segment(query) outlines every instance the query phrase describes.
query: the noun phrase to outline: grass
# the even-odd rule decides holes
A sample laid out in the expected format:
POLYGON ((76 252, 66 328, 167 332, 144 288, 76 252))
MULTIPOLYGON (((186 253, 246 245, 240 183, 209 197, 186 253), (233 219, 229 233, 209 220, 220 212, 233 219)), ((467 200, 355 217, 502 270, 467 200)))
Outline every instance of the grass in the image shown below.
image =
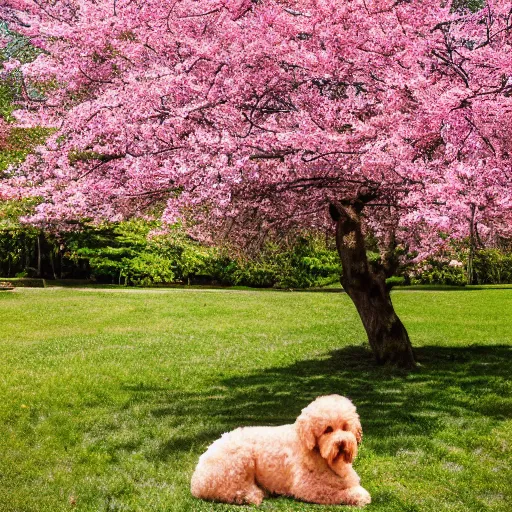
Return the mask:
MULTIPOLYGON (((365 336, 355 310, 345 294, 201 290, 28 289, 0 294, 0 512, 119 511, 236 511, 253 509, 197 501, 189 494, 189 480, 200 453, 223 432, 242 425, 291 423, 309 401, 320 394, 339 393, 351 397, 359 408, 365 438, 355 466, 373 499, 368 511, 509 511, 512 500, 511 446, 512 442, 512 290, 488 289, 471 291, 393 291, 393 301, 413 340, 420 367, 408 374, 375 365, 363 342, 365 336)), ((299 503, 287 498, 270 498, 259 509, 263 511, 335 511, 349 508, 299 503)))

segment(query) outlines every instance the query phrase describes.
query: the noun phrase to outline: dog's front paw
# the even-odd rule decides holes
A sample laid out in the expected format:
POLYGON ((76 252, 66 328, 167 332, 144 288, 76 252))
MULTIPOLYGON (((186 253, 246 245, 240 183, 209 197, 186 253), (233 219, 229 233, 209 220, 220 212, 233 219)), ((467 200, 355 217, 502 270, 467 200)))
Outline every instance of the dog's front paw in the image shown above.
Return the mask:
POLYGON ((256 486, 248 489, 244 489, 236 492, 233 502, 240 505, 253 505, 260 506, 265 496, 264 491, 256 486))
POLYGON ((371 497, 367 490, 360 486, 358 486, 347 490, 347 497, 346 504, 359 507, 363 507, 371 502, 371 497))

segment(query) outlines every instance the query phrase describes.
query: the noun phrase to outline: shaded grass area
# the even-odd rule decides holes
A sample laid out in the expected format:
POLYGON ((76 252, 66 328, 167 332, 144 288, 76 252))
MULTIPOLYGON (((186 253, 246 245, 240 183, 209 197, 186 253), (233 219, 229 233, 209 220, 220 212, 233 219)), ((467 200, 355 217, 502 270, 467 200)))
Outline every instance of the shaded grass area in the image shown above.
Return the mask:
MULTIPOLYGON (((189 495, 189 480, 200 453, 224 431, 243 425, 291 423, 306 404, 319 394, 336 393, 347 395, 357 404, 362 420, 365 438, 355 466, 374 499, 368 510, 396 511, 508 511, 512 498, 511 446, 512 442, 512 291, 486 290, 472 292, 395 291, 392 298, 414 341, 419 368, 408 374, 375 365, 363 342, 364 333, 350 300, 343 294, 291 294, 245 291, 87 291, 26 289, 0 296, 0 511, 240 511, 239 507, 197 501, 189 495)), ((320 507, 282 498, 266 500, 260 510, 342 510, 348 507, 320 507)))

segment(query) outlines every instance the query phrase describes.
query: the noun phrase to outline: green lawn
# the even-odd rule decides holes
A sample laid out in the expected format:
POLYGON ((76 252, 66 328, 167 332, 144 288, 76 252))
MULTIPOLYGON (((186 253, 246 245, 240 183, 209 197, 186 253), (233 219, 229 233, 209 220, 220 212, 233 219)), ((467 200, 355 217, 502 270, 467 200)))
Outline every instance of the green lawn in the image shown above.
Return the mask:
MULTIPOLYGON (((365 436, 355 467, 374 500, 368 511, 509 511, 512 500, 512 288, 450 291, 396 290, 392 298, 410 333, 421 366, 410 375, 375 366, 363 342, 366 336, 346 294, 200 290, 77 290, 50 288, 0 292, 0 512, 121 511, 224 511, 253 509, 197 501, 189 494, 189 480, 200 453, 223 432, 242 425, 291 423, 308 402, 320 394, 338 393, 350 396, 359 408, 365 436)), ((320 507, 283 498, 267 499, 259 510, 316 511, 348 510, 344 507, 320 507)))

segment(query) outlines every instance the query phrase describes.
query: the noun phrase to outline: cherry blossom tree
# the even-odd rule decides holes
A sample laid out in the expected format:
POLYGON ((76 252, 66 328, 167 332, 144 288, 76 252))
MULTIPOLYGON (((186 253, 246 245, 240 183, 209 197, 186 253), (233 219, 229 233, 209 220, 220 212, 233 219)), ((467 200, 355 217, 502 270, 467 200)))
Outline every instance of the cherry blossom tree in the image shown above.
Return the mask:
POLYGON ((341 282, 357 308, 377 360, 411 367, 415 362, 407 331, 394 311, 386 283, 406 254, 421 258, 446 244, 446 235, 473 237, 477 226, 481 237, 510 232, 511 217, 512 89, 512 13, 509 1, 491 0, 475 13, 442 0, 169 0, 65 0, 5 0, 1 16, 42 50, 36 61, 21 66, 25 83, 40 88, 45 97, 32 98, 26 91, 24 106, 16 113, 20 125, 42 124, 57 128, 45 146, 29 157, 14 181, 44 198, 32 222, 60 222, 71 217, 115 220, 163 203, 162 219, 171 224, 180 219, 197 235, 208 241, 222 237, 236 243, 256 243, 265 235, 299 229, 333 228, 344 272, 341 282), (370 234, 379 241, 380 260, 369 262, 365 244, 370 234))

